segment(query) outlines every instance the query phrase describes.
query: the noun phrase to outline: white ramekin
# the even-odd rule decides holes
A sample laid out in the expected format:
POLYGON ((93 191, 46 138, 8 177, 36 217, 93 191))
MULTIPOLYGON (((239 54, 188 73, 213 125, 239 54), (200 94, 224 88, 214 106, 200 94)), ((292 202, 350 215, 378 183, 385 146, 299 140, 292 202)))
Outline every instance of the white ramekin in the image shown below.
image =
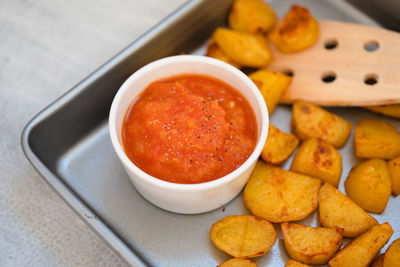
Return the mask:
POLYGON ((160 208, 177 213, 192 214, 206 212, 221 207, 234 198, 243 188, 255 166, 266 140, 268 131, 269 121, 268 113, 264 99, 256 86, 243 72, 228 64, 210 57, 189 55, 182 55, 164 58, 153 62, 139 69, 126 80, 117 93, 112 103, 109 118, 109 130, 112 144, 132 182, 140 194, 149 201, 160 208), (258 139, 256 147, 248 159, 237 169, 225 176, 209 182, 194 184, 182 184, 167 182, 156 178, 146 173, 133 164, 124 152, 121 138, 122 122, 127 111, 134 98, 138 95, 151 83, 162 78, 173 76, 180 74, 202 74, 211 76, 221 80, 235 88, 243 94, 253 108, 258 126, 258 139))

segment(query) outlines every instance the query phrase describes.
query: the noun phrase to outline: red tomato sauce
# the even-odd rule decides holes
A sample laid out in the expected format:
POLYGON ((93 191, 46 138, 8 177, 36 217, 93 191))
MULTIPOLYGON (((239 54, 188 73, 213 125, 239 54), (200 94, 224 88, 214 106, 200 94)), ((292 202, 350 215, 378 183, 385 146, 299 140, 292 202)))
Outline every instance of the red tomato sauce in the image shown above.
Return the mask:
POLYGON ((127 112, 122 127, 123 145, 126 153, 132 162, 146 173, 163 180, 176 183, 190 184, 211 181, 226 175, 236 169, 245 162, 255 148, 257 140, 257 123, 253 110, 245 98, 236 90, 227 84, 212 77, 194 74, 186 74, 168 78, 151 83, 133 102, 127 112))

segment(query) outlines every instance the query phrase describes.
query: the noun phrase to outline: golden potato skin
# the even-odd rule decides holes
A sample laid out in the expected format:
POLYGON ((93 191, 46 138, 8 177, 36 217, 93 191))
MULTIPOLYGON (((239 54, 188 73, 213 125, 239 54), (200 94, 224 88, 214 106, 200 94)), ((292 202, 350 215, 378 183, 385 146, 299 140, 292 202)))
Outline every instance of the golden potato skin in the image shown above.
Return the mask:
POLYGON ((286 264, 285 263, 285 267, 308 267, 310 266, 305 264, 292 260, 288 260, 286 264))
POLYGON ((251 67, 264 67, 268 65, 272 59, 272 54, 271 54, 267 40, 262 36, 243 32, 236 31, 228 29, 221 28, 217 28, 214 33, 212 38, 229 58, 230 58, 235 62, 241 65, 251 67))
POLYGON ((371 265, 369 266, 372 267, 383 267, 384 254, 379 255, 376 259, 375 257, 375 259, 371 265))
POLYGON ((400 156, 400 134, 397 130, 392 124, 378 120, 364 119, 357 124, 355 128, 354 135, 354 141, 355 149, 357 157, 367 159, 374 158, 387 159, 391 159, 400 156))
POLYGON ((332 258, 329 262, 329 266, 334 267, 365 267, 369 265, 373 260, 382 248, 388 241, 393 233, 393 229, 388 222, 375 226, 367 232, 358 237, 348 244, 332 258))
POLYGON ((348 176, 345 182, 345 189, 348 197, 356 203, 362 208, 367 211, 380 214, 384 211, 391 194, 391 183, 386 161, 378 159, 372 159, 360 163, 353 167, 348 176))
POLYGON ((317 179, 300 174, 284 170, 284 169, 267 164, 262 161, 258 161, 254 170, 244 190, 244 200, 247 207, 254 215, 268 220, 275 223, 301 220, 315 210, 318 204, 318 194, 321 182, 317 179))
POLYGON ((383 267, 399 267, 400 265, 400 239, 396 239, 398 240, 393 241, 386 251, 383 258, 383 267))
POLYGON ((240 258, 233 258, 224 262, 217 266, 220 267, 257 267, 257 264, 254 262, 248 259, 240 258))
POLYGON ((400 118, 400 104, 394 104, 390 105, 372 106, 364 107, 367 109, 376 113, 382 114, 388 116, 396 118, 400 118))
POLYGON ((232 6, 231 10, 229 14, 229 26, 234 30, 264 35, 268 33, 274 26, 276 22, 276 18, 275 11, 265 2, 261 0, 235 0, 232 6))
POLYGON ((342 237, 343 229, 336 228, 334 229, 330 228, 314 227, 293 223, 282 223, 281 226, 284 240, 284 244, 287 254, 293 259, 300 262, 313 265, 319 265, 326 264, 339 249, 342 243, 343 239, 342 237))
POLYGON ((249 75, 249 78, 256 84, 260 91, 266 103, 269 114, 270 116, 279 102, 281 97, 290 85, 292 81, 292 77, 279 72, 276 72, 264 70, 259 70, 249 75))
POLYGON ((271 124, 270 123, 269 128, 268 137, 261 154, 262 159, 268 163, 272 164, 277 165, 281 164, 286 161, 296 148, 299 143, 299 139, 295 135, 288 133, 283 132, 271 124))
POLYGON ((207 48, 206 56, 221 60, 237 68, 241 68, 241 65, 235 62, 227 56, 225 52, 221 49, 215 41, 211 40, 207 48))
POLYGON ((318 23, 312 16, 308 9, 297 5, 293 5, 279 25, 272 31, 269 35, 270 40, 274 43, 278 50, 284 53, 291 53, 298 52, 310 47, 318 40, 319 32, 319 28, 318 23))
POLYGON ((393 159, 388 162, 388 168, 389 174, 391 181, 391 188, 392 194, 396 196, 400 194, 400 157, 398 157, 393 159))
POLYGON ((292 131, 303 141, 312 137, 318 138, 337 148, 343 147, 346 143, 350 135, 352 127, 351 123, 336 115, 327 111, 324 109, 316 105, 302 101, 294 101, 292 108, 292 122, 291 120, 292 131))
POLYGON ((334 228, 338 227, 344 229, 343 236, 353 238, 358 236, 379 223, 374 218, 341 192, 339 190, 329 183, 325 183, 321 188, 320 192, 319 207, 319 222, 325 227, 334 228))
POLYGON ((222 251, 234 257, 246 258, 257 257, 267 253, 274 244, 276 240, 276 233, 273 226, 269 221, 250 215, 235 215, 233 216, 228 216, 213 224, 210 231, 210 237, 215 246, 222 251))
POLYGON ((337 187, 339 183, 342 171, 342 158, 339 152, 331 145, 317 138, 310 138, 301 144, 293 159, 290 169, 292 171, 304 174, 316 178, 320 179, 325 182, 328 182, 337 187))

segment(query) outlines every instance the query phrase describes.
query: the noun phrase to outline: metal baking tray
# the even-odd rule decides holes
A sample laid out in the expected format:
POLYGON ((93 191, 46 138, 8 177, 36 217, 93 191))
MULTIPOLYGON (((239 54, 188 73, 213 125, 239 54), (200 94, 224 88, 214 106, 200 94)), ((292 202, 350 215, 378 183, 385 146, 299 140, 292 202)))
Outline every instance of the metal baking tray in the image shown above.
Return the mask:
MULTIPOLYGON (((215 266, 230 257, 213 247, 208 235, 211 224, 229 214, 248 214, 241 194, 222 208, 210 212, 197 215, 179 215, 162 210, 154 206, 141 197, 132 185, 113 150, 109 138, 107 124, 109 109, 113 98, 123 81, 138 68, 156 59, 180 53, 204 54, 206 43, 216 26, 226 26, 226 19, 232 0, 205 0, 201 1, 190 1, 121 52, 41 112, 29 122, 22 134, 22 145, 28 159, 41 175, 68 204, 131 266, 215 266)), ((339 1, 302 0, 288 1, 277 0, 269 2, 281 17, 293 3, 297 3, 308 7, 318 19, 332 19, 378 26, 375 22, 345 2, 339 1)), ((288 259, 283 246, 279 225, 275 225, 278 235, 277 242, 269 253, 254 260, 260 266, 283 266, 288 259)), ((391 197, 388 206, 382 215, 374 215, 380 222, 389 221, 395 230, 392 240, 400 237, 400 224, 399 220, 400 198, 391 197)), ((361 118, 373 118, 388 121, 400 128, 399 121, 378 115, 356 108, 330 108, 334 112, 356 124, 361 118)), ((352 136, 347 145, 340 150, 344 164, 340 188, 343 192, 343 183, 351 167, 360 161, 355 157, 352 136)), ((285 131, 290 131, 291 110, 289 106, 279 106, 271 117, 272 123, 285 131)), ((301 222, 317 226, 317 216, 315 212, 301 222)), ((291 158, 283 167, 288 168, 291 158)))

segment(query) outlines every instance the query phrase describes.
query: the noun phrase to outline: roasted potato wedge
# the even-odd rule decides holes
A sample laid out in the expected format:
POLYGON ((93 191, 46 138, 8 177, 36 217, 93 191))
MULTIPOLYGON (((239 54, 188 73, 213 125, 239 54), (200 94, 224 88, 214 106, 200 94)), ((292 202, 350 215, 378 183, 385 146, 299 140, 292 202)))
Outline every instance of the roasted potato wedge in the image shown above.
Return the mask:
POLYGON ((384 211, 391 194, 391 183, 386 161, 378 159, 371 159, 358 164, 352 168, 345 182, 345 189, 348 197, 356 203, 362 208, 367 211, 380 214, 384 211))
POLYGON ((343 147, 347 141, 350 135, 352 127, 351 123, 336 115, 327 111, 324 109, 316 105, 302 101, 294 101, 292 109, 292 131, 303 141, 312 137, 318 138, 332 145, 337 148, 343 147))
POLYGON ((337 187, 339 183, 342 171, 342 158, 339 152, 331 145, 317 138, 310 138, 301 144, 293 159, 290 170, 296 172, 311 176, 320 179, 325 182, 328 182, 337 187))
POLYGON ((305 264, 292 260, 288 260, 286 264, 285 263, 285 267, 308 267, 310 266, 305 264))
POLYGON ((272 59, 272 57, 267 41, 263 36, 247 33, 221 28, 217 28, 213 35, 213 39, 223 51, 227 56, 235 62, 243 66, 254 67, 264 67, 268 65, 272 59))
POLYGON ((240 258, 233 258, 224 262, 217 266, 220 267, 257 267, 257 264, 254 262, 248 259, 240 258))
POLYGON ((400 239, 396 239, 398 240, 393 241, 391 245, 389 246, 384 255, 383 262, 383 267, 396 267, 400 266, 400 239))
POLYGON ((232 6, 231 10, 229 14, 229 26, 234 30, 265 35, 273 28, 276 22, 276 18, 275 11, 265 2, 261 0, 235 0, 232 6))
POLYGON ((278 50, 284 53, 291 53, 298 52, 310 47, 318 40, 319 32, 319 28, 318 23, 312 16, 308 9, 297 5, 293 5, 279 25, 272 31, 269 35, 270 40, 274 43, 278 50))
POLYGON ((388 116, 396 118, 400 118, 400 104, 394 104, 390 105, 372 106, 364 107, 367 109, 376 113, 382 114, 388 116))
POLYGON ((395 195, 396 196, 400 194, 400 157, 398 157, 393 159, 388 162, 388 168, 389 174, 391 181, 391 190, 394 196, 395 195))
POLYGON ((241 65, 235 62, 227 56, 227 55, 218 45, 215 41, 211 40, 207 48, 206 56, 221 60, 232 65, 233 66, 237 68, 241 68, 241 65))
POLYGON ((393 233, 393 230, 389 223, 384 223, 379 225, 375 226, 367 232, 358 237, 348 244, 332 258, 329 262, 329 266, 334 267, 338 266, 342 267, 346 266, 353 267, 365 267, 369 265, 373 260, 382 248, 388 241, 393 233))
POLYGON ((257 86, 260 90, 261 94, 262 94, 267 106, 269 114, 271 115, 278 103, 282 95, 287 89, 291 85, 292 78, 289 76, 279 72, 275 72, 264 70, 259 70, 249 75, 249 77, 257 86))
POLYGON ((350 199, 329 183, 326 183, 321 187, 319 199, 319 222, 325 227, 334 228, 338 227, 344 229, 343 236, 353 238, 358 236, 378 224, 377 220, 375 219, 350 199))
POLYGON ((375 257, 375 259, 371 265, 369 266, 372 267, 383 267, 384 254, 379 255, 376 259, 375 257))
POLYGON ((268 220, 275 223, 301 220, 315 210, 318 204, 318 194, 321 182, 317 179, 300 174, 284 170, 284 169, 267 164, 259 160, 244 190, 244 200, 247 207, 254 215, 268 220))
POLYGON ((267 162, 272 164, 277 165, 281 164, 286 161, 296 148, 299 143, 299 139, 295 135, 288 133, 283 132, 271 124, 270 123, 269 128, 268 137, 261 154, 262 159, 267 162))
POLYGON ((334 229, 330 228, 314 227, 293 223, 282 223, 281 228, 283 236, 285 249, 289 256, 293 259, 300 262, 313 265, 319 265, 326 264, 339 249, 342 243, 343 239, 342 237, 343 229, 338 228, 334 229))
POLYGON ((357 157, 367 159, 371 158, 390 159, 400 156, 400 134, 397 130, 392 124, 378 120, 364 119, 357 124, 355 128, 354 137, 355 150, 357 157))
POLYGON ((276 240, 276 233, 273 226, 269 221, 250 215, 238 215, 234 216, 228 216, 213 224, 210 233, 210 237, 215 246, 222 251, 234 257, 247 258, 260 256, 268 252, 269 250, 274 244, 276 240))

